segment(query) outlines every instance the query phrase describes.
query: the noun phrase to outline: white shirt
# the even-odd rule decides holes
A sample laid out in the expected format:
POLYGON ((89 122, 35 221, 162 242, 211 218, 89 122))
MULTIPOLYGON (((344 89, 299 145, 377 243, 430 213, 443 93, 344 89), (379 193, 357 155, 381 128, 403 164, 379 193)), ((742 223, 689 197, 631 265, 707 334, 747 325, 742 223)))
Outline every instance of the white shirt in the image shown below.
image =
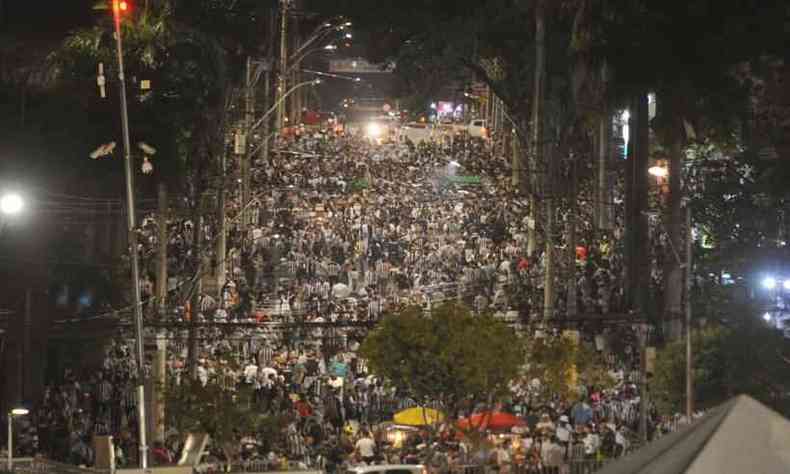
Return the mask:
POLYGON ((361 457, 366 458, 375 457, 375 449, 376 445, 373 439, 365 437, 358 440, 355 446, 361 457))
POLYGON ((258 366, 254 364, 248 364, 244 369, 244 374, 245 380, 248 384, 253 382, 258 371, 258 366))

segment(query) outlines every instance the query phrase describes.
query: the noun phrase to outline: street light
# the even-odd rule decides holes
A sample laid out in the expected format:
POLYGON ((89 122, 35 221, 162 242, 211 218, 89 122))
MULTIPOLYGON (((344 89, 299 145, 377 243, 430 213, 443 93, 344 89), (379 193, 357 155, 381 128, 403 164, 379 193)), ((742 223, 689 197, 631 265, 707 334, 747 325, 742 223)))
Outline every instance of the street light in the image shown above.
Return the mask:
POLYGON ((20 213, 24 209, 25 205, 24 199, 20 195, 16 193, 7 193, 0 198, 0 212, 5 215, 16 215, 20 213))
POLYGON ((667 177, 669 173, 668 169, 666 167, 660 166, 653 166, 648 169, 649 174, 650 174, 656 177, 663 178, 667 177))
MULTIPOLYGON (((291 0, 281 0, 281 5, 282 9, 281 13, 280 40, 280 68, 276 95, 279 99, 286 89, 286 75, 293 70, 293 66, 289 67, 289 65, 297 64, 306 56, 305 52, 310 51, 316 43, 322 41, 333 32, 343 31, 347 27, 351 26, 351 22, 339 17, 331 19, 319 25, 307 38, 298 49, 290 55, 287 41, 288 15, 288 11, 291 6, 291 0)), ((281 106, 277 111, 277 128, 282 128, 285 121, 284 113, 285 108, 281 106)))
POLYGON ((316 86, 322 83, 321 79, 313 79, 315 80, 305 81, 300 83, 294 86, 284 93, 272 107, 254 124, 250 128, 246 133, 251 133, 261 125, 274 111, 278 110, 278 108, 281 104, 287 97, 298 89, 309 85, 316 86))
POLYGON ((13 409, 9 411, 7 418, 8 418, 8 423, 7 456, 7 468, 10 473, 13 469, 13 418, 19 416, 24 416, 28 414, 29 410, 25 408, 18 407, 13 409))
MULTIPOLYGON (((303 87, 311 85, 316 86, 322 83, 322 79, 313 79, 315 80, 305 81, 294 86, 283 94, 268 111, 267 110, 260 119, 247 130, 247 134, 252 134, 258 127, 262 125, 267 118, 274 112, 279 110, 279 106, 285 101, 290 94, 303 87)), ((255 154, 263 145, 267 143, 271 136, 271 135, 264 138, 263 142, 249 153, 251 155, 255 154)), ((279 126, 272 135, 282 129, 279 126)))
POLYGON ((121 23, 124 16, 128 14, 129 6, 126 1, 113 0, 113 15, 116 45, 116 57, 118 68, 121 122, 124 151, 124 166, 127 213, 127 225, 130 253, 132 286, 135 345, 135 357, 137 364, 137 406, 138 436, 140 455, 140 467, 146 470, 148 466, 148 450, 146 436, 146 425, 145 394, 143 382, 143 372, 145 365, 143 338, 143 321, 140 282, 139 261, 137 249, 137 228, 135 209, 135 203, 130 137, 128 114, 126 81, 124 68, 122 34, 121 23))

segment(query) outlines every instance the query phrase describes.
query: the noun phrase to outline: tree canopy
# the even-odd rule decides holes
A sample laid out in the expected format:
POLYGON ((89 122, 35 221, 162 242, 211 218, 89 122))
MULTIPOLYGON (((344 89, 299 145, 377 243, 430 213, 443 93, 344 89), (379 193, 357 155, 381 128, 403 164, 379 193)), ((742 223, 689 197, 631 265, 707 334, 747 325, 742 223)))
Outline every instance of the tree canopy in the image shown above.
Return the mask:
POLYGON ((271 443, 279 440, 282 430, 289 421, 288 414, 262 415, 255 404, 255 395, 252 387, 238 387, 232 371, 239 369, 238 365, 232 358, 221 358, 217 370, 210 374, 205 384, 199 379, 183 378, 178 385, 171 380, 167 387, 158 387, 165 392, 166 413, 168 425, 183 433, 191 432, 208 434, 215 449, 223 454, 228 461, 235 461, 240 453, 240 441, 242 437, 258 433, 264 439, 271 443))
POLYGON ((445 303, 432 309, 429 315, 425 315, 422 308, 415 306, 385 317, 363 342, 361 352, 373 373, 387 380, 404 394, 423 404, 438 402, 451 416, 464 406, 490 401, 506 394, 509 383, 517 377, 524 360, 523 343, 511 328, 489 315, 474 315, 466 308, 456 303, 445 303))
MULTIPOLYGON (((713 407, 738 394, 748 394, 787 415, 790 409, 787 405, 788 380, 790 380, 790 360, 787 356, 787 344, 781 333, 763 323, 755 307, 739 305, 733 308, 733 317, 724 325, 714 325, 694 333, 693 343, 694 391, 696 407, 702 409, 713 407)), ((651 383, 651 395, 663 413, 681 412, 685 403, 685 341, 678 341, 670 344, 658 352, 654 377, 651 383)))
POLYGON ((573 335, 564 333, 555 336, 551 335, 532 339, 528 342, 527 357, 528 362, 524 371, 524 377, 527 382, 536 379, 540 381, 539 395, 547 402, 554 396, 558 394, 561 398, 571 400, 581 395, 578 387, 583 384, 600 388, 609 388, 615 382, 606 372, 606 365, 597 352, 585 346, 573 335))

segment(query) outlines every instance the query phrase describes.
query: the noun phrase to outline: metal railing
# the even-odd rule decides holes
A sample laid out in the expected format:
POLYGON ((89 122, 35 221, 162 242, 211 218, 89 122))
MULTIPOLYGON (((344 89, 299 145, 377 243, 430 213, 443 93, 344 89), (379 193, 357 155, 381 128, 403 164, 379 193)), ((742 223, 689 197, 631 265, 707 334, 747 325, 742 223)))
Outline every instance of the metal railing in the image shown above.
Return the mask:
MULTIPOLYGON (((42 458, 15 458, 13 462, 13 473, 18 474, 111 474, 108 469, 87 468, 53 461, 42 458)), ((8 473, 8 469, 2 469, 0 473, 8 473)))

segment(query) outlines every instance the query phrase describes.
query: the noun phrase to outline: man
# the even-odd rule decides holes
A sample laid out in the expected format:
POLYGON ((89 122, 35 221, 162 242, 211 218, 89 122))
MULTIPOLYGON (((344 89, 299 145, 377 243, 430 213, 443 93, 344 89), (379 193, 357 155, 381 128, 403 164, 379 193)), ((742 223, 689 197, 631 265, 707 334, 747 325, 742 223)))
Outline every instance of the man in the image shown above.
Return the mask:
POLYGON ((550 470, 558 468, 562 465, 564 456, 564 450, 557 442, 556 437, 550 434, 545 434, 540 450, 541 458, 543 462, 543 466, 550 470))
POLYGON ((364 430, 360 439, 356 442, 355 451, 367 465, 372 464, 375 459, 376 444, 368 430, 364 430))
POLYGON ((592 410, 590 406, 584 399, 580 399, 573 407, 571 411, 571 418, 573 422, 574 426, 584 426, 591 422, 593 417, 592 410))

